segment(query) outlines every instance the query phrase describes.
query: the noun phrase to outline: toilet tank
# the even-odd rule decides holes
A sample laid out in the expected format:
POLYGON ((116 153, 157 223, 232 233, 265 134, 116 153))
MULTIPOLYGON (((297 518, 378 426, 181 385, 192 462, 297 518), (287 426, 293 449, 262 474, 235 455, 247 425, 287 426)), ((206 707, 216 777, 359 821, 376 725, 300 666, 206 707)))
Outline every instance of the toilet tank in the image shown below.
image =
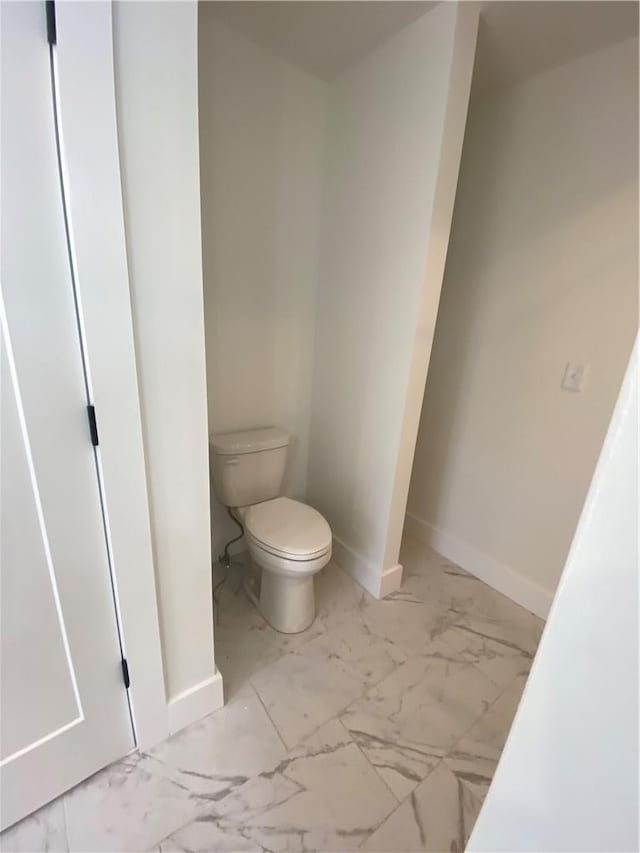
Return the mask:
POLYGON ((274 498, 279 496, 285 471, 289 434, 282 429, 270 427, 245 431, 210 435, 210 468, 214 490, 217 498, 223 506, 232 507, 247 506, 274 498))

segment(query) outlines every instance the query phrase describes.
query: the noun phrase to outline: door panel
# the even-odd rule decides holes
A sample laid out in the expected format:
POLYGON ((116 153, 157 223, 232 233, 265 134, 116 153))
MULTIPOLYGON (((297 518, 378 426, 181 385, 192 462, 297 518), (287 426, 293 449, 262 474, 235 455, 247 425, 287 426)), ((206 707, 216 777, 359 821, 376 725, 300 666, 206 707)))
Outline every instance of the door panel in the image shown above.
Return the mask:
POLYGON ((43 3, 0 3, 1 43, 1 237, 2 241, 0 375, 0 661, 2 668, 0 690, 0 821, 4 828, 131 749, 135 745, 120 664, 120 652, 94 454, 85 417, 87 397, 66 239, 57 160, 52 92, 43 3))
POLYGON ((0 723, 0 760, 24 748, 83 714, 76 693, 72 663, 66 652, 64 623, 56 601, 57 595, 55 572, 51 563, 46 528, 40 512, 37 480, 30 475, 28 437, 20 418, 21 408, 18 389, 10 374, 7 336, 2 334, 2 347, 0 351, 0 386, 2 393, 0 412, 0 457, 2 513, 1 519, 2 593, 1 615, 3 640, 0 644, 0 660, 3 697, 10 697, 10 702, 3 702, 0 723), (29 642, 24 642, 24 632, 31 626, 38 626, 38 631, 29 630, 29 642), (23 566, 29 566, 28 571, 16 570, 23 566))

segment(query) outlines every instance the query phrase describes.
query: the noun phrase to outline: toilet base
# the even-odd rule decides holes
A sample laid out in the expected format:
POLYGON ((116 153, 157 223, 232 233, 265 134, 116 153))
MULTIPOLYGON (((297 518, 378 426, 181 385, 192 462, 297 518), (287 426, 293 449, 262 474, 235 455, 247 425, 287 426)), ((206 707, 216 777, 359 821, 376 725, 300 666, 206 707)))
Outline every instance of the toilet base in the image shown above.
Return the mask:
POLYGON ((249 577, 244 579, 244 588, 249 598, 270 625, 277 631, 287 634, 299 633, 307 629, 315 620, 315 599, 313 574, 297 577, 280 575, 255 565, 251 567, 259 573, 259 585, 249 577))

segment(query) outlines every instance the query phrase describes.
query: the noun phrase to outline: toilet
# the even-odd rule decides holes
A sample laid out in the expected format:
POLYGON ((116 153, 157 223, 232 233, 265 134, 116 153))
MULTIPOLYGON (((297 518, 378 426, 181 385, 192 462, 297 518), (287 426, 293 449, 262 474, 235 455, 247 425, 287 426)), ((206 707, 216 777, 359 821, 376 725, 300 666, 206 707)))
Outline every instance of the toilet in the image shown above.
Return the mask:
POLYGON ((238 432, 210 435, 210 460, 212 481, 217 500, 232 510, 243 525, 250 558, 257 571, 255 579, 245 578, 245 588, 252 601, 272 627, 283 633, 298 633, 309 627, 315 618, 314 576, 330 561, 332 550, 332 537, 329 524, 318 511, 305 504, 280 495, 285 469, 290 435, 282 429, 271 427, 238 432))

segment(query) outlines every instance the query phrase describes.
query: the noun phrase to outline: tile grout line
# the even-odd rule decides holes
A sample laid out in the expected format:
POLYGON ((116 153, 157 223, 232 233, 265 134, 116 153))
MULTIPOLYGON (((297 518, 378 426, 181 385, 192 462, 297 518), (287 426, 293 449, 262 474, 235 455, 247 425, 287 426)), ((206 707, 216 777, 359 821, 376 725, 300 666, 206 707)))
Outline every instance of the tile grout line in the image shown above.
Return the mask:
MULTIPOLYGON (((365 844, 374 833, 389 819, 414 795, 417 788, 432 775, 433 772, 442 765, 445 760, 442 756, 428 772, 423 779, 418 782, 415 786, 402 800, 398 800, 397 796, 394 794, 397 804, 395 808, 381 821, 380 821, 359 846, 358 849, 361 849, 363 844, 365 844)), ((376 770, 375 766, 373 769, 376 770)))
MULTIPOLYGON (((268 711, 258 691, 250 679, 248 679, 250 688, 255 694, 261 706, 264 710, 287 754, 313 736, 323 726, 330 722, 336 721, 341 728, 374 772, 376 777, 390 793, 395 803, 394 808, 379 821, 369 832, 358 846, 359 850, 375 832, 414 794, 416 789, 439 767, 444 764, 447 770, 455 775, 446 760, 457 745, 480 720, 491 710, 494 705, 513 684, 519 676, 517 675, 500 691, 496 697, 487 707, 454 742, 446 755, 442 756, 427 773, 401 801, 391 789, 376 767, 371 762, 340 718, 340 714, 391 673, 390 672, 375 683, 365 688, 362 694, 351 701, 335 715, 321 723, 291 747, 287 746, 278 728, 268 711)), ((185 827, 193 823, 193 819, 178 827, 158 842, 158 846, 185 827)), ((394 672, 404 664, 395 664, 394 672)), ((473 795, 474 799, 481 805, 482 803, 477 796, 473 795)), ((467 664, 472 668, 479 669, 473 664, 467 664)), ((207 814, 206 810, 202 810, 202 814, 207 814)))
POLYGON ((66 845, 66 849, 67 853, 71 853, 71 849, 68 826, 67 805, 67 791, 61 797, 61 801, 62 808, 64 829, 64 833, 66 845))
MULTIPOLYGON (((473 663, 466 664, 494 684, 498 691, 497 695, 454 742, 446 755, 442 756, 427 773, 403 799, 399 799, 353 737, 340 718, 343 713, 369 691, 373 689, 382 681, 405 664, 411 656, 399 663, 395 662, 392 670, 379 678, 363 687, 362 692, 351 700, 334 715, 321 723, 290 747, 286 744, 280 731, 268 710, 258 690, 253 682, 253 678, 265 669, 281 660, 289 654, 293 654, 304 648, 313 640, 332 635, 326 626, 322 625, 321 631, 301 644, 295 649, 285 649, 273 660, 268 662, 247 679, 252 690, 266 714, 287 754, 316 734, 321 727, 333 721, 337 722, 373 771, 376 777, 390 793, 395 804, 393 809, 376 824, 358 846, 359 849, 412 795, 418 786, 424 782, 439 766, 444 765, 449 772, 454 773, 446 760, 457 745, 480 720, 491 710, 494 705, 512 685, 519 676, 514 676, 504 688, 495 682, 473 663)), ((429 643, 441 638, 442 634, 459 623, 465 618, 465 614, 460 614, 451 625, 444 626, 429 639, 429 643)), ((454 653, 458 652, 444 640, 446 646, 454 653)), ((180 827, 165 837, 169 838, 183 827, 180 827)), ((478 796, 473 798, 478 801, 478 796)))
MULTIPOLYGON (((446 754, 442 757, 442 761, 446 762, 448 769, 452 771, 447 759, 451 758, 452 754, 460 743, 469 733, 474 727, 478 723, 492 710, 495 705, 511 687, 520 676, 518 673, 508 684, 487 707, 473 722, 464 732, 461 736, 456 739, 446 754)), ((500 760, 504 749, 504 744, 496 762, 496 767, 500 760)), ((514 715, 509 726, 509 733, 513 723, 514 715)), ((490 786, 493 782, 493 777, 492 775, 490 786)), ((527 679, 528 681, 529 674, 527 674, 527 679)))
MULTIPOLYGON (((297 741, 290 747, 287 746, 276 723, 272 718, 263 701, 257 688, 253 682, 253 678, 269 666, 273 665, 277 661, 272 661, 271 663, 264 666, 248 679, 249 684, 257 696, 269 719, 276 731, 287 752, 296 747, 314 735, 320 728, 333 720, 341 722, 340 717, 351 705, 363 698, 368 691, 374 688, 406 664, 409 658, 399 663, 394 662, 393 668, 376 680, 364 685, 360 693, 351 699, 343 706, 336 711, 334 715, 322 721, 309 732, 297 741)), ((281 657, 294 653, 291 651, 286 653, 281 657)), ((325 631, 324 635, 329 636, 329 633, 325 631)), ((321 635, 317 635, 314 639, 318 639, 321 635)), ((346 727, 342 724, 346 731, 346 727)))
MULTIPOLYGON (((321 727, 334 720, 338 722, 347 733, 358 750, 372 768, 399 805, 405 800, 400 801, 376 768, 371 762, 339 718, 350 706, 359 700, 383 681, 397 671, 410 660, 411 656, 401 645, 401 651, 409 656, 399 663, 394 661, 394 667, 378 679, 367 684, 357 696, 352 699, 332 716, 317 725, 289 748, 285 742, 276 723, 267 709, 257 688, 253 682, 253 678, 270 666, 281 660, 289 654, 293 654, 295 650, 287 650, 277 659, 266 664, 262 667, 248 679, 251 687, 255 693, 283 745, 288 752, 314 735, 321 727)), ((479 716, 475 718, 462 737, 483 717, 502 694, 502 690, 479 716)), ((451 625, 444 626, 429 639, 430 644, 465 617, 462 615, 451 625)), ((304 642, 299 648, 303 648, 309 643, 322 636, 330 636, 329 632, 324 625, 321 633, 304 642)), ((473 664, 468 664, 486 678, 499 690, 500 686, 494 682, 473 664)), ((435 768, 443 761, 446 756, 442 756, 434 766, 416 786, 426 779, 435 768)), ((445 641, 446 645, 454 652, 456 651, 445 641)), ((343 570, 335 564, 340 571, 344 574, 343 570)), ((459 738, 454 745, 458 743, 459 738)))
MULTIPOLYGON (((256 696, 286 753, 289 754, 301 744, 313 737, 321 727, 335 721, 346 734, 349 743, 354 743, 359 754, 363 756, 368 766, 375 770, 375 776, 391 794, 394 805, 390 812, 372 828, 358 846, 359 850, 368 840, 414 793, 416 789, 438 768, 444 765, 448 771, 453 772, 447 760, 459 744, 480 721, 484 718, 523 675, 519 673, 513 676, 504 687, 497 683, 472 662, 463 662, 493 683, 498 692, 494 699, 487 703, 486 707, 453 742, 446 755, 441 756, 425 775, 403 799, 399 799, 352 735, 341 718, 350 707, 407 663, 413 655, 399 663, 392 659, 393 666, 390 671, 366 685, 362 684, 363 678, 359 677, 360 693, 328 719, 320 724, 289 748, 275 723, 253 681, 254 677, 268 667, 289 654, 297 654, 315 639, 322 637, 330 637, 332 633, 323 622, 317 635, 307 639, 294 649, 283 650, 279 657, 259 668, 254 675, 246 678, 250 689, 256 696)), ((165 841, 199 818, 195 817, 170 832, 153 845, 152 849, 156 852, 165 841)), ((66 795, 62 795, 64 834, 68 850, 70 845, 67 816, 66 795)), ((429 639, 429 643, 441 638, 441 635, 464 620, 465 614, 460 614, 459 618, 452 624, 442 628, 429 639)), ((210 814, 211 805, 202 802, 202 810, 198 809, 198 815, 210 814)), ((444 641, 445 646, 451 649, 452 653, 459 654, 448 642, 444 641)), ((215 822, 224 821, 224 817, 218 817, 213 808, 215 822)), ((334 564, 342 574, 351 579, 338 565, 334 564)), ((469 792, 477 802, 479 798, 473 792, 469 792)), ((405 646, 399 645, 403 652, 405 646)), ((378 635, 383 640, 385 635, 378 635)))
MULTIPOLYGON (((487 706, 470 724, 459 737, 455 739, 448 751, 430 768, 427 773, 402 800, 399 800, 375 765, 370 760, 355 739, 351 738, 358 749, 368 763, 376 773, 377 777, 383 782, 398 804, 391 814, 395 812, 436 769, 442 765, 455 776, 453 771, 447 760, 460 742, 464 739, 474 726, 481 721, 521 675, 516 675, 503 687, 495 682, 473 663, 464 661, 464 663, 492 683, 498 690, 497 695, 487 706)), ((437 640, 443 642, 453 653, 459 654, 449 643, 442 639, 442 635, 448 630, 458 624, 458 619, 453 625, 443 629, 430 638, 429 644, 437 640)), ((390 815, 386 816, 361 844, 363 844, 390 815)), ((351 737, 350 732, 339 717, 335 717, 351 737)), ((366 692, 376 686, 372 684, 364 691, 366 692)), ((475 800, 482 803, 477 796, 473 795, 475 800)), ((339 713, 346 711, 352 702, 339 713)), ((404 664, 398 664, 395 671, 404 664)), ((461 615, 460 619, 465 618, 461 615)), ((355 698, 354 702, 359 701, 355 698)))
POLYGON ((276 733, 278 738, 285 750, 285 753, 289 753, 290 749, 285 742, 283 737, 275 722, 272 718, 260 694, 251 679, 248 679, 249 685, 259 702, 276 733))
MULTIPOLYGON (((151 853, 154 851, 158 851, 158 853, 162 853, 161 848, 162 844, 179 832, 200 820, 200 817, 209 813, 203 807, 203 811, 198 810, 197 814, 189 820, 181 824, 157 841, 152 844, 150 848, 148 848, 151 853)), ((74 853, 74 851, 70 851, 70 853, 74 853)))
MULTIPOLYGON (((391 794, 396 804, 396 805, 390 814, 392 814, 402 802, 393 791, 377 769, 372 763, 345 725, 339 717, 334 718, 345 731, 350 740, 355 746, 358 751, 375 773, 377 777, 391 794)), ((387 818, 385 817, 376 828, 381 825, 381 823, 387 818)))
MULTIPOLYGON (((376 776, 390 792, 395 804, 391 811, 382 818, 362 841, 358 848, 359 849, 367 840, 399 807, 401 803, 364 754, 346 727, 338 717, 332 717, 323 723, 311 733, 290 748, 284 743, 277 727, 271 718, 258 692, 251 682, 249 685, 255 694, 274 728, 287 754, 291 752, 310 738, 321 728, 328 723, 337 722, 346 735, 349 743, 354 745, 358 751, 365 759, 375 772, 376 776)), ((151 846, 150 850, 155 852, 162 853, 161 848, 162 844, 177 833, 199 820, 201 815, 210 814, 203 806, 203 810, 198 812, 197 816, 181 824, 151 846)), ((247 781, 257 778, 261 775, 256 773, 256 776, 250 777, 247 781)))
MULTIPOLYGON (((250 688, 255 694, 273 726, 287 754, 291 752, 310 738, 323 726, 331 722, 336 722, 345 733, 349 743, 354 745, 374 771, 376 776, 390 793, 394 801, 394 807, 375 826, 361 843, 362 844, 394 813, 401 803, 374 767, 370 763, 340 719, 336 716, 328 719, 312 732, 289 749, 284 742, 277 727, 271 718, 258 692, 253 684, 249 683, 250 688)), ((199 820, 201 815, 209 814, 208 810, 203 806, 203 811, 198 810, 197 816, 181 824, 166 835, 152 846, 151 850, 157 850, 161 852, 161 845, 177 833, 199 820)), ((261 774, 258 774, 254 777, 250 777, 247 781, 257 777, 261 774)))
MULTIPOLYGON (((408 662, 410 656, 401 644, 399 647, 403 654, 408 654, 407 658, 399 663, 392 659, 393 668, 375 680, 363 685, 361 691, 336 711, 334 715, 324 720, 307 733, 290 747, 287 747, 278 727, 267 709, 253 680, 258 675, 271 666, 276 664, 289 654, 297 653, 298 649, 286 651, 278 658, 264 665, 250 676, 247 680, 254 691, 287 751, 294 748, 315 734, 322 726, 335 719, 339 721, 339 716, 343 713, 353 704, 358 701, 370 690, 374 688, 408 662)), ((331 637, 330 632, 323 627, 322 632, 311 638, 298 648, 303 648, 309 643, 322 637, 331 637)))
MULTIPOLYGON (((272 628, 258 609, 248 597, 243 587, 241 585, 238 591, 239 596, 252 612, 257 614, 269 632, 272 632, 279 637, 281 634, 272 628)), ((292 653, 293 649, 284 647, 279 647, 278 652, 273 659, 269 660, 247 679, 250 681, 256 675, 269 666, 280 660, 288 654, 292 653)), ((296 650, 304 647, 318 637, 328 635, 329 633, 323 624, 319 622, 320 626, 319 633, 308 637, 297 646, 296 650)), ((332 564, 342 571, 336 563, 332 564)), ((234 598, 237 594, 238 593, 234 593, 234 598)))
POLYGON ((334 720, 341 722, 340 715, 347 711, 349 707, 357 702, 365 696, 367 692, 377 686, 388 677, 394 673, 408 661, 404 661, 398 664, 394 664, 394 668, 378 679, 363 687, 362 691, 354 697, 345 705, 338 709, 334 715, 324 720, 314 727, 313 730, 306 734, 295 743, 290 749, 293 749, 317 733, 321 727, 334 720))
POLYGON ((335 720, 345 732, 350 740, 373 771, 378 779, 390 793, 394 802, 394 806, 368 833, 358 846, 359 851, 362 847, 371 837, 400 807, 405 800, 399 800, 386 781, 381 775, 378 770, 371 762, 339 717, 334 717, 335 720))

